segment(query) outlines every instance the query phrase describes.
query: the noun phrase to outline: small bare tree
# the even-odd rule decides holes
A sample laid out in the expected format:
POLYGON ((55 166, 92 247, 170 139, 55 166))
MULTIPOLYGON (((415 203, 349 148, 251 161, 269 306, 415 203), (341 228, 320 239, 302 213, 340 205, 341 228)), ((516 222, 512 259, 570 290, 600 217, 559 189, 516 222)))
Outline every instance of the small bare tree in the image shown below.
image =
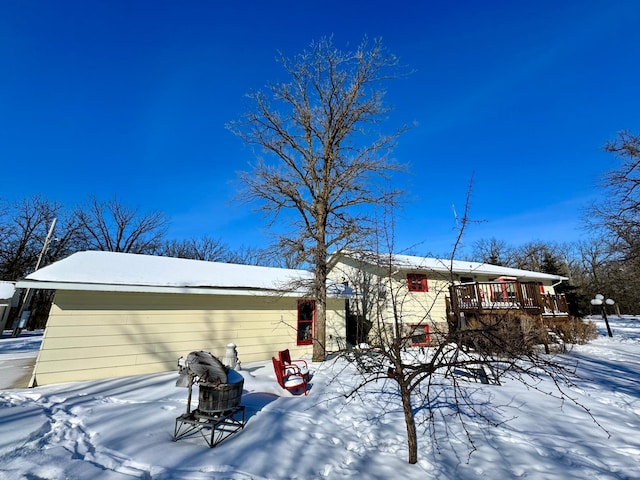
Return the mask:
POLYGON ((76 209, 76 214, 81 230, 86 248, 104 251, 146 254, 156 253, 160 247, 167 227, 167 220, 164 214, 158 212, 140 213, 139 209, 125 206, 115 197, 108 201, 100 202, 94 196, 85 207, 76 209))
POLYGON ((373 127, 382 120, 389 109, 383 105, 383 82, 399 75, 397 59, 385 50, 379 40, 370 45, 366 39, 353 52, 342 52, 334 46, 330 38, 311 43, 310 49, 290 59, 281 56, 279 60, 291 80, 287 83, 271 84, 266 93, 261 91, 247 95, 253 104, 252 110, 228 127, 248 144, 259 147, 258 158, 250 171, 240 174, 245 187, 240 198, 257 202, 272 224, 282 222, 285 232, 277 238, 278 251, 294 263, 310 265, 316 276, 311 287, 316 306, 313 359, 321 362, 326 356, 326 316, 327 276, 332 267, 329 254, 355 245, 371 232, 371 213, 381 205, 396 204, 400 191, 391 186, 390 175, 403 169, 388 156, 401 129, 392 135, 379 135, 373 127))
MULTIPOLYGON (((357 398, 360 391, 382 380, 395 382, 402 405, 407 435, 409 464, 418 461, 418 427, 422 426, 430 432, 435 444, 439 445, 436 420, 439 416, 449 423, 453 417, 460 422, 467 437, 471 452, 475 449, 474 440, 467 425, 472 417, 496 426, 500 405, 479 409, 473 399, 470 381, 486 384, 498 384, 505 378, 515 379, 533 389, 539 389, 537 379, 550 375, 557 387, 556 396, 564 401, 572 401, 572 396, 564 394, 564 388, 573 384, 575 369, 535 346, 547 342, 547 330, 534 318, 514 311, 498 312, 463 323, 447 318, 448 322, 434 322, 432 316, 433 306, 447 294, 454 277, 453 266, 447 275, 433 271, 429 278, 441 278, 434 292, 429 290, 431 297, 417 308, 415 300, 408 301, 409 291, 406 279, 399 275, 399 264, 392 253, 394 244, 389 244, 388 253, 357 256, 363 263, 352 265, 354 274, 350 279, 356 297, 350 302, 357 311, 362 298, 375 306, 367 308, 373 325, 368 339, 370 344, 360 346, 344 353, 344 357, 355 364, 362 377, 358 385, 346 393, 348 398, 357 398), (363 277, 358 271, 371 271, 372 265, 375 280, 357 284, 363 277), (427 330, 430 334, 431 345, 425 337, 427 330)), ((466 212, 459 224, 459 234, 453 252, 461 240, 464 229, 470 221, 466 212)))

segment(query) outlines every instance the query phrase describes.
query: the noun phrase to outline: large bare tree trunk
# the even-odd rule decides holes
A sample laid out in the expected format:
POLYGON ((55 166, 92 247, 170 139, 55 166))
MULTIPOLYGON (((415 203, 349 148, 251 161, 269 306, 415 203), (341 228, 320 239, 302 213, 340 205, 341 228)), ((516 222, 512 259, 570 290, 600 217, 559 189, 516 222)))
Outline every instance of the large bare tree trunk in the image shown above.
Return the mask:
POLYGON ((320 362, 325 360, 326 356, 326 304, 325 297, 317 298, 316 305, 316 330, 314 339, 312 360, 315 362, 320 362))
POLYGON ((316 362, 324 361, 326 357, 326 333, 327 311, 327 272, 326 249, 322 245, 318 245, 317 252, 314 288, 316 300, 315 332, 314 336, 312 360, 316 362))

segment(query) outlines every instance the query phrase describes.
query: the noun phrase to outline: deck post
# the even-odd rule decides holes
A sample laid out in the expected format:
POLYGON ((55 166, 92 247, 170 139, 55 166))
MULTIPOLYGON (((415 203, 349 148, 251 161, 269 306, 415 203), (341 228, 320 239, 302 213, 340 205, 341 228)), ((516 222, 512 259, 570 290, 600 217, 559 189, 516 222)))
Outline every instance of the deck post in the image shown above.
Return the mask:
POLYGON ((524 297, 522 293, 522 284, 518 281, 516 279, 515 283, 516 299, 517 304, 518 302, 519 308, 520 310, 525 311, 525 306, 524 297))
POLYGON ((545 310, 545 303, 541 292, 539 288, 534 288, 535 296, 535 301, 540 315, 544 314, 545 310))
POLYGON ((482 302, 483 304, 482 294, 482 290, 481 290, 479 282, 475 282, 474 285, 475 292, 478 309, 478 313, 481 314, 483 313, 483 307, 482 302))

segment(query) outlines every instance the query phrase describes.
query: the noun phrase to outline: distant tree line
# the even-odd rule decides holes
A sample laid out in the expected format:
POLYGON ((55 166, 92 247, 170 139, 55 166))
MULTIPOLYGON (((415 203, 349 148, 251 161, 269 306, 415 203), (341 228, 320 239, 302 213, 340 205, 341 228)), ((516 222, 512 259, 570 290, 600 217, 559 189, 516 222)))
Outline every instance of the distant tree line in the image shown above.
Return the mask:
POLYGON ((81 206, 68 209, 58 202, 39 196, 33 196, 13 202, 0 199, 0 280, 14 281, 23 278, 34 270, 39 255, 43 253, 42 267, 78 251, 92 250, 155 255, 202 260, 267 265, 277 265, 277 259, 268 255, 265 251, 249 248, 231 249, 219 239, 207 236, 184 239, 172 239, 167 237, 168 217, 160 211, 143 211, 136 207, 127 206, 116 198, 104 201, 93 198, 81 206), (48 231, 54 219, 57 219, 53 236, 46 251, 42 251, 48 231))
MULTIPOLYGON (((211 261, 278 266, 285 266, 281 260, 265 251, 248 247, 232 250, 219 239, 207 236, 184 239, 172 239, 167 237, 168 217, 160 211, 143 211, 136 207, 127 206, 116 198, 103 201, 92 198, 82 205, 70 209, 56 201, 47 199, 42 196, 32 196, 12 202, 0 199, 0 280, 15 281, 23 278, 34 271, 41 256, 40 268, 79 251, 93 250, 154 255, 211 261), (55 218, 56 222, 52 237, 45 249, 46 237, 55 218)), ((30 303, 31 316, 29 322, 29 328, 44 328, 53 294, 48 291, 36 291, 30 303)), ((12 320, 16 318, 17 310, 9 315, 12 320)))

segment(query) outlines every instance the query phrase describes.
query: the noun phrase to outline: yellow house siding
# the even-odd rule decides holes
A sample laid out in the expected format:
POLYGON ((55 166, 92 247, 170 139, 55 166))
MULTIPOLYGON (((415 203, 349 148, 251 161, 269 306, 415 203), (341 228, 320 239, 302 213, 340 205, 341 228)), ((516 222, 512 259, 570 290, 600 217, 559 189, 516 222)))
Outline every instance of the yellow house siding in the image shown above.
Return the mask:
MULTIPOLYGON (((448 283, 438 279, 428 278, 428 292, 418 292, 408 291, 406 273, 412 273, 402 271, 394 276, 391 287, 396 299, 396 307, 403 326, 403 335, 407 335, 413 325, 429 326, 432 341, 438 341, 438 335, 446 334, 448 329, 445 298, 448 293, 448 283)), ((393 317, 393 307, 390 303, 387 307, 387 321, 391 321, 393 317)))
MULTIPOLYGON (((351 287, 357 291, 366 290, 365 273, 370 285, 380 285, 385 292, 385 306, 380 319, 368 319, 385 321, 390 331, 394 317, 394 307, 392 298, 403 326, 403 334, 407 334, 412 324, 429 325, 432 341, 438 341, 438 333, 446 333, 449 329, 446 299, 449 295, 449 286, 463 281, 484 282, 494 281, 501 276, 522 275, 521 282, 537 281, 544 285, 544 292, 554 294, 553 284, 560 281, 561 277, 547 278, 542 274, 537 275, 533 272, 492 266, 488 266, 490 271, 479 271, 485 264, 470 262, 462 265, 466 269, 454 268, 452 263, 443 260, 434 263, 441 268, 429 268, 428 264, 434 264, 433 259, 409 257, 416 262, 406 262, 399 266, 395 264, 384 267, 375 265, 375 260, 358 260, 348 256, 342 256, 330 274, 334 281, 348 281, 351 287), (408 287, 407 274, 424 274, 428 282, 428 292, 411 292, 408 287), (450 272, 448 265, 455 269, 450 272)), ((378 329, 374 326, 370 339, 375 336, 378 329)), ((358 301, 357 295, 353 303, 358 301)), ((384 254, 380 259, 385 260, 384 254)))
MULTIPOLYGON (((395 298, 395 306, 403 325, 408 329, 415 324, 428 325, 432 333, 440 332, 445 333, 448 329, 445 297, 448 295, 448 282, 435 272, 424 272, 409 270, 402 270, 395 272, 389 279, 389 273, 372 265, 355 261, 347 257, 335 267, 332 273, 333 280, 346 279, 357 291, 360 287, 358 283, 363 271, 373 276, 370 282, 374 285, 380 284, 384 287, 386 303, 381 320, 390 325, 394 322, 394 306, 390 298, 395 298), (428 292, 413 292, 408 290, 406 273, 427 273, 428 287, 428 292)), ((375 337, 378 333, 375 325, 371 332, 371 336, 375 337)))
MULTIPOLYGON (((289 348, 294 356, 311 353, 311 346, 297 347, 296 342, 297 298, 276 296, 241 296, 73 291, 57 290, 34 373, 36 383, 40 385, 54 383, 176 370, 177 358, 195 350, 206 350, 219 357, 223 357, 228 343, 236 343, 240 362, 265 361, 282 349, 289 348)), ((344 332, 344 301, 331 300, 327 311, 329 332, 344 332)))
POLYGON ((402 292, 399 307, 402 313, 402 319, 404 324, 426 323, 439 330, 446 329, 447 322, 445 297, 448 295, 448 284, 440 280, 428 279, 428 292, 410 292, 406 286, 406 277, 396 279, 394 287, 397 291, 402 292))

